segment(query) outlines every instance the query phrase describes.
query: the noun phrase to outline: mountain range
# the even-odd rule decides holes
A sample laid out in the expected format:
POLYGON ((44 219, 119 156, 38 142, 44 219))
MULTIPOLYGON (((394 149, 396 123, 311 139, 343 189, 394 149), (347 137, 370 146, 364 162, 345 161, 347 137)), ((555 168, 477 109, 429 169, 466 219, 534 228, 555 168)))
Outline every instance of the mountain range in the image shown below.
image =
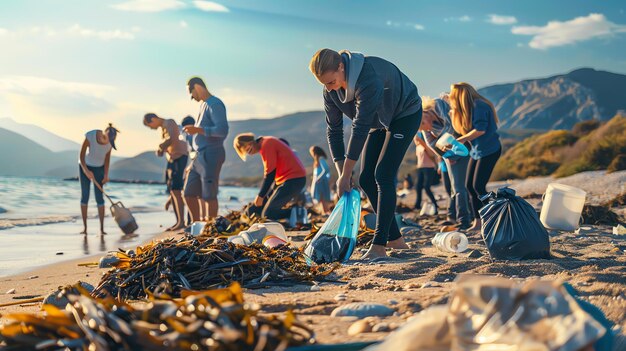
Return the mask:
MULTIPOLYGON (((556 129, 571 129, 577 122, 593 119, 605 122, 621 110, 626 110, 626 75, 594 70, 590 68, 583 68, 569 73, 546 78, 524 80, 520 82, 494 85, 479 89, 480 93, 493 102, 497 109, 500 120, 501 135, 506 139, 505 144, 509 146, 534 132, 556 129)), ((79 144, 53 134, 37 126, 18 123, 9 118, 1 118, 0 123, 0 148, 22 150, 16 155, 7 152, 0 154, 0 175, 71 177, 77 174, 76 166, 79 144)), ((307 149, 312 145, 318 145, 327 150, 324 111, 309 111, 268 119, 252 119, 229 122, 230 132, 225 144, 227 155, 221 178, 254 183, 262 177, 262 164, 259 156, 249 158, 247 162, 242 162, 232 148, 233 139, 238 133, 252 132, 258 135, 271 135, 286 139, 310 171, 311 160, 307 149)), ((113 158, 111 168, 111 179, 159 181, 163 179, 165 161, 155 155, 153 151, 147 151, 130 158, 113 158)), ((411 148, 407 153, 401 173, 409 172, 414 166, 414 154, 411 148)), ((350 121, 345 119, 344 127, 349 130, 350 121)), ((154 144, 159 143, 155 136, 154 144)))

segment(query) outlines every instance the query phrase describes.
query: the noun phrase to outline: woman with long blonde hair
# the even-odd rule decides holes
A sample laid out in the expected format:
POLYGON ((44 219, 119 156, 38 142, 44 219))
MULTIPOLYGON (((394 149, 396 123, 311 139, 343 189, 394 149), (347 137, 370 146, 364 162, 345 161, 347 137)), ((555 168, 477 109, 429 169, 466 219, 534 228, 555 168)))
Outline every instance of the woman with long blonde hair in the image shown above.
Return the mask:
POLYGON ((414 83, 392 63, 384 59, 346 50, 338 52, 330 49, 321 49, 315 53, 310 62, 309 69, 318 81, 324 86, 323 95, 327 126, 327 136, 331 154, 339 175, 337 182, 337 193, 339 197, 351 189, 351 175, 357 161, 363 152, 359 182, 377 216, 374 238, 368 251, 361 259, 373 259, 386 257, 386 248, 407 249, 408 246, 402 237, 395 219, 397 173, 403 157, 418 129, 422 116, 421 101, 414 83), (346 150, 344 143, 343 115, 352 120, 351 136, 346 150))
POLYGON ((483 205, 479 198, 487 193, 486 186, 494 168, 501 154, 501 145, 499 136, 497 132, 498 117, 495 108, 491 102, 479 94, 474 87, 467 83, 461 82, 452 85, 449 97, 452 123, 455 131, 461 135, 457 140, 462 143, 469 142, 471 146, 470 154, 471 158, 469 163, 466 184, 470 196, 474 214, 474 223, 470 230, 478 230, 481 226, 479 210, 483 205))

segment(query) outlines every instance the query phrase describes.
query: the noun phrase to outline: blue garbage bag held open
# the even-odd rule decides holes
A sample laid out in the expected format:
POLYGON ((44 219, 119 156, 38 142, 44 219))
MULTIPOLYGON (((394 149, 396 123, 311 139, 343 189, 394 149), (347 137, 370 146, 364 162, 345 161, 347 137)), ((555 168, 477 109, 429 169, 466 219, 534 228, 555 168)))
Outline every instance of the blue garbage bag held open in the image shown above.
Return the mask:
POLYGON ((550 246, 548 233, 541 223, 535 210, 530 204, 520 197, 515 195, 515 190, 504 187, 485 195, 481 198, 481 202, 490 201, 478 211, 482 222, 481 232, 491 257, 495 259, 512 260, 537 259, 550 259, 550 246))
POLYGON ((313 262, 320 264, 322 263, 339 262, 347 261, 350 257, 356 245, 358 230, 360 221, 361 201, 360 192, 354 189, 350 192, 347 192, 341 197, 328 219, 309 243, 305 249, 305 253, 310 260, 309 265, 313 262))

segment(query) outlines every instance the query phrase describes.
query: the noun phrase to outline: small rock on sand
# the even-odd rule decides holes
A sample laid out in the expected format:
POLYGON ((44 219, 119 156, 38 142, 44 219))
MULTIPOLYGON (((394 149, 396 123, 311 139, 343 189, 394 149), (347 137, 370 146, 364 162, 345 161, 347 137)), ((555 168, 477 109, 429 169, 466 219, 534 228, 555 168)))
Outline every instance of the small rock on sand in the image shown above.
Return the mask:
POLYGON ((39 276, 35 275, 34 276, 30 276, 28 279, 30 280, 39 278, 39 276))
POLYGON ((16 290, 17 289, 13 288, 9 290, 4 294, 15 294, 16 290))
POLYGON ((56 252, 56 255, 62 255, 65 253, 61 252, 56 252))
POLYGON ((394 310, 384 305, 375 303, 348 303, 350 304, 343 305, 334 309, 331 314, 332 317, 351 316, 362 318, 373 316, 389 316, 393 314, 394 310))
POLYGON ((340 301, 345 301, 347 299, 347 295, 342 293, 337 295, 334 298, 334 300, 339 302, 340 301))
POLYGON ((363 333, 371 332, 372 330, 372 325, 370 321, 366 320, 360 320, 355 322, 349 327, 348 331, 348 335, 352 336, 357 335, 363 333))
POLYGON ((372 327, 372 332, 386 332, 390 331, 390 328, 388 323, 382 322, 377 324, 372 327))
POLYGON ((310 290, 313 291, 321 291, 321 287, 318 285, 314 285, 312 286, 311 286, 310 290))

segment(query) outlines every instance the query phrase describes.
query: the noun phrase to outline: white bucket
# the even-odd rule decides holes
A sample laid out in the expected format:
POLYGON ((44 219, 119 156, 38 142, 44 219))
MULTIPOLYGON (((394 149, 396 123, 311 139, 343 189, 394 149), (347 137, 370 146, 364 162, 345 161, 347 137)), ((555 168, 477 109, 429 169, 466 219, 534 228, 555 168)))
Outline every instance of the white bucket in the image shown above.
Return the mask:
POLYGON ((572 231, 578 228, 581 215, 585 202, 586 192, 580 189, 567 185, 556 183, 550 183, 547 187, 540 215, 540 219, 542 223, 546 228, 555 230, 572 231))
POLYGON ((437 233, 431 242, 438 249, 442 251, 447 252, 459 253, 467 250, 469 242, 465 234, 458 232, 444 232, 442 233, 437 233))

